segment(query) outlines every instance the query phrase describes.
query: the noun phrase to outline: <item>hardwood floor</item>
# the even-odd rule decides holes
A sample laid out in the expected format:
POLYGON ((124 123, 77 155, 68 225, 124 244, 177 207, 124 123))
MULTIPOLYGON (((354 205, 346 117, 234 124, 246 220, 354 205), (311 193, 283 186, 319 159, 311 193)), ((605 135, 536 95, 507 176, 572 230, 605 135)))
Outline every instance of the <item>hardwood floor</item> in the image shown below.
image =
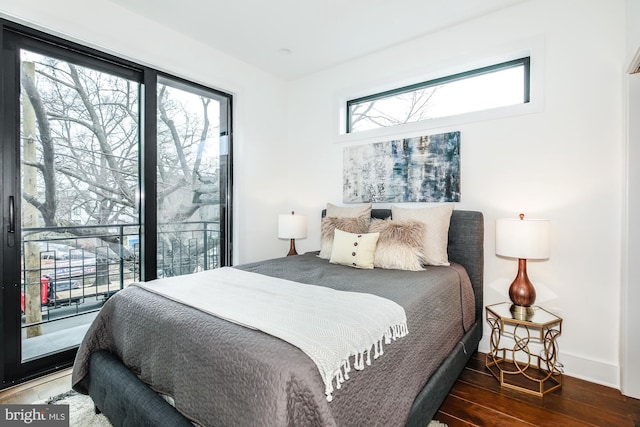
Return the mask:
POLYGON ((562 388, 546 395, 542 398, 522 392, 501 388, 498 382, 485 367, 485 353, 476 353, 471 359, 441 407, 435 418, 451 427, 462 426, 564 426, 640 426, 640 400, 630 398, 623 395, 617 390, 564 375, 562 388))
POLYGON ((45 400, 51 397, 65 392, 71 389, 71 367, 55 373, 50 374, 29 382, 25 383, 0 391, 0 404, 27 404, 45 400))
MULTIPOLYGON (((462 426, 512 426, 610 426, 614 427, 631 426, 640 426, 640 400, 625 397, 618 390, 566 376, 563 377, 563 385, 561 389, 548 394, 543 398, 519 392, 501 388, 496 380, 485 367, 485 355, 477 352, 471 359, 437 414, 435 418, 451 427, 462 426)), ((19 403, 32 403, 69 390, 71 371, 68 369, 10 389, 0 391, 0 404, 19 403)))

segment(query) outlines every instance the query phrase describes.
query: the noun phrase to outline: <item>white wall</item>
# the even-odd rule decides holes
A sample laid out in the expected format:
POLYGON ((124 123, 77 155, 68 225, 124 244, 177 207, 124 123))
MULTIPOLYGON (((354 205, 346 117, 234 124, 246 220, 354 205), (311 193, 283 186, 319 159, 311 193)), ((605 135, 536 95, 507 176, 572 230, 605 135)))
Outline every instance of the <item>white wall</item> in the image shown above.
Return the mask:
MULTIPOLYGON (((640 119, 640 74, 628 75, 626 80, 628 97, 627 104, 627 137, 625 175, 626 181, 623 220, 623 252, 621 306, 621 381, 621 389, 625 394, 640 399, 640 366, 636 363, 640 358, 640 335, 634 327, 640 323, 640 313, 636 307, 640 297, 640 287, 638 283, 640 275, 640 266, 637 261, 640 257, 640 227, 636 219, 640 216, 640 119)), ((627 50, 627 63, 633 71, 640 66, 640 28, 637 24, 640 20, 640 0, 626 0, 627 36, 626 44, 627 50)))
MULTIPOLYGON (((625 60, 625 1, 538 0, 530 1, 332 68, 292 83, 289 94, 290 197, 293 208, 311 215, 309 239, 298 241, 299 251, 319 248, 319 212, 326 202, 342 202, 342 150, 345 145, 387 140, 381 135, 358 140, 338 135, 338 107, 341 97, 361 95, 367 88, 380 88, 407 83, 410 76, 427 76, 532 49, 534 105, 513 116, 454 124, 443 122, 437 128, 409 128, 404 135, 427 134, 461 130, 461 201, 456 208, 484 211, 486 224, 485 304, 508 300, 507 288, 516 271, 516 262, 494 257, 494 225, 497 218, 523 213, 552 220, 551 259, 543 262, 529 262, 529 275, 538 290, 538 303, 552 309, 564 318, 559 355, 568 374, 617 387, 619 383, 619 359, 622 172, 624 139, 623 124, 623 71, 625 60)), ((488 351, 487 330, 480 349, 488 351)))
POLYGON ((284 193, 280 191, 286 184, 286 168, 281 167, 286 150, 286 142, 283 133, 286 115, 285 82, 225 54, 170 30, 105 0, 92 0, 90 7, 83 0, 62 0, 51 2, 32 0, 0 1, 1 16, 145 65, 233 94, 234 142, 235 167, 234 172, 234 243, 234 263, 247 262, 286 254, 287 243, 276 240, 277 215, 287 210, 284 193))
MULTIPOLYGON (((319 213, 327 201, 338 203, 342 200, 342 147, 388 139, 380 134, 357 139, 338 135, 340 99, 369 90, 407 83, 410 79, 457 71, 531 50, 533 71, 532 104, 509 116, 458 123, 439 121, 435 127, 409 127, 398 137, 461 130, 462 200, 456 208, 484 211, 486 222, 485 304, 507 300, 506 288, 515 275, 516 263, 494 257, 494 219, 523 213, 552 220, 552 259, 529 264, 529 275, 536 286, 540 304, 553 309, 564 318, 559 354, 568 374, 615 386, 619 386, 621 269, 624 132, 623 92, 625 63, 625 1, 534 0, 388 49, 287 84, 253 67, 131 13, 104 0, 94 0, 89 9, 82 0, 39 1, 0 1, 0 14, 65 37, 234 94, 234 152, 235 158, 234 263, 242 263, 286 254, 288 242, 276 240, 277 214, 293 209, 310 217, 309 238, 297 241, 298 252, 319 249, 319 213)), ((488 351, 486 331, 480 350, 488 351)))

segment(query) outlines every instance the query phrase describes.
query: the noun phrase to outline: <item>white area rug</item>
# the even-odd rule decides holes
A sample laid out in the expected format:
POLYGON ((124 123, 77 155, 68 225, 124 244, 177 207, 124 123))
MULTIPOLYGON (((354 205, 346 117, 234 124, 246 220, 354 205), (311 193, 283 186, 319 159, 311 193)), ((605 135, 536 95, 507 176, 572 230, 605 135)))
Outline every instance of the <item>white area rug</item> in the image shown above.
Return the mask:
POLYGON ((92 400, 89 396, 80 394, 72 390, 67 392, 50 398, 42 403, 60 405, 65 404, 69 406, 70 427, 111 427, 109 420, 102 414, 96 414, 92 400))
MULTIPOLYGON (((89 396, 80 394, 72 390, 67 392, 50 398, 42 403, 59 405, 64 404, 69 405, 70 411, 70 427, 111 427, 111 423, 104 415, 95 413, 93 401, 89 396)), ((447 425, 434 420, 429 423, 428 427, 447 427, 447 425)))

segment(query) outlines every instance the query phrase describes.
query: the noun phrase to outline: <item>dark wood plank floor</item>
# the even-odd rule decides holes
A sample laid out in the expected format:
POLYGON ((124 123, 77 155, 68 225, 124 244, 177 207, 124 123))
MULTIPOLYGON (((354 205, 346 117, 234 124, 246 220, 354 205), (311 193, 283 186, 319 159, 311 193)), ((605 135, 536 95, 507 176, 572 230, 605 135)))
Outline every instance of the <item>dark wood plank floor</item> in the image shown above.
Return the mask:
POLYGON ((501 388, 498 382, 485 367, 485 353, 476 353, 471 359, 441 407, 435 418, 450 427, 463 426, 564 426, 609 426, 613 427, 632 426, 640 426, 640 400, 624 396, 617 390, 564 375, 562 388, 540 397, 517 391, 501 388))
MULTIPOLYGON (((435 418, 451 427, 462 426, 564 426, 605 426, 609 427, 640 426, 640 400, 625 397, 618 390, 566 376, 563 377, 563 387, 540 398, 529 394, 501 388, 496 380, 485 367, 485 353, 475 353, 441 407, 435 418)), ((50 376, 0 392, 0 403, 29 403, 46 398, 70 389, 70 369, 50 376)))

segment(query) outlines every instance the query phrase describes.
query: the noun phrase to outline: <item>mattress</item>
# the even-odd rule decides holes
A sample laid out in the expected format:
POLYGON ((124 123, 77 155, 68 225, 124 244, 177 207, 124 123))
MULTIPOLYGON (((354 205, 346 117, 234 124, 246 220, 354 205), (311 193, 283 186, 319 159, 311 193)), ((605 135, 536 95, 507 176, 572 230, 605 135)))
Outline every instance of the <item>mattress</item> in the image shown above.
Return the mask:
POLYGON ((395 301, 405 309, 409 335, 384 347, 384 355, 362 371, 352 371, 350 377, 334 395, 333 402, 327 402, 321 377, 309 357, 292 345, 263 333, 234 324, 136 287, 130 287, 113 296, 104 306, 88 332, 78 352, 72 378, 74 389, 86 393, 89 355, 94 351, 107 350, 119 359, 146 384, 169 399, 185 417, 200 425, 386 425, 404 425, 409 409, 425 383, 474 322, 476 308, 469 278, 463 267, 454 263, 448 267, 430 267, 420 272, 381 269, 361 270, 332 264, 311 254, 277 259, 235 267, 248 271, 314 285, 326 286, 339 290, 370 293, 395 301))

